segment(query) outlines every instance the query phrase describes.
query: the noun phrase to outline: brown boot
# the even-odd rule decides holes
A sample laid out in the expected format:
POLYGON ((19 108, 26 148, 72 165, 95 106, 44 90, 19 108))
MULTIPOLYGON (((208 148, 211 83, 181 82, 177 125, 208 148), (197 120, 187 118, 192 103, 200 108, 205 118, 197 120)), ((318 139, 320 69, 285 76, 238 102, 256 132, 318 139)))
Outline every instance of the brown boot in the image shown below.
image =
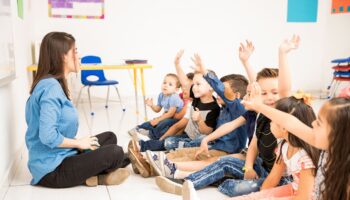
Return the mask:
POLYGON ((137 150, 136 143, 135 145, 136 141, 133 139, 132 138, 129 142, 128 147, 128 152, 129 158, 131 162, 132 168, 135 174, 140 174, 140 173, 137 167, 136 166, 135 162, 134 162, 130 159, 130 155, 129 155, 131 150, 135 151, 133 152, 138 152, 137 150))
POLYGON ((121 168, 114 170, 114 171, 104 175, 99 175, 98 178, 98 184, 101 185, 118 185, 122 183, 129 177, 130 173, 127 169, 123 168, 121 168))
POLYGON ((129 157, 132 164, 132 165, 136 167, 141 176, 147 178, 145 177, 150 177, 151 175, 150 167, 149 163, 145 160, 140 152, 136 152, 132 149, 129 149, 129 157))

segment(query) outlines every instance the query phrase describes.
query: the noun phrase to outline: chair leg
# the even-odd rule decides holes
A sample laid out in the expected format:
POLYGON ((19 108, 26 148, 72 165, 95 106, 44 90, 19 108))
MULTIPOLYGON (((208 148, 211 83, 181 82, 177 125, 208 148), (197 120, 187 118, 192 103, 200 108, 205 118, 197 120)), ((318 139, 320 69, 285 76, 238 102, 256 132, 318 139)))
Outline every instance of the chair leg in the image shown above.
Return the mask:
POLYGON ((90 109, 91 115, 94 115, 94 112, 92 112, 92 106, 91 102, 90 89, 91 86, 88 86, 88 94, 90 109))
POLYGON ((114 86, 117 92, 118 98, 119 96, 120 103, 122 107, 123 112, 125 112, 125 110, 126 110, 121 98, 119 91, 117 86, 114 86))
POLYGON ((110 86, 108 86, 107 95, 105 108, 108 108, 109 94, 110 90, 110 86))
POLYGON ((75 107, 78 108, 79 103, 82 91, 86 86, 83 86, 80 90, 78 96, 78 98, 77 98, 75 107))

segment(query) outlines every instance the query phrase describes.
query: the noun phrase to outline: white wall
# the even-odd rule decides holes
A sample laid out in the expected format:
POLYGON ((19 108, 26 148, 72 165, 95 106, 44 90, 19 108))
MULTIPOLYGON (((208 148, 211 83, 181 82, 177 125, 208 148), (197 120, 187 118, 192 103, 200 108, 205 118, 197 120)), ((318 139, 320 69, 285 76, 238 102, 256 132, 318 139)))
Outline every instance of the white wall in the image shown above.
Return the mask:
MULTIPOLYGON (((12 9, 13 16, 12 16, 14 27, 13 26, 15 51, 16 79, 9 84, 0 87, 0 131, 1 135, 0 144, 0 187, 4 185, 8 184, 7 177, 10 167, 18 156, 24 143, 24 138, 26 127, 24 115, 24 109, 26 100, 28 96, 28 80, 25 66, 31 63, 30 41, 28 33, 29 24, 27 19, 23 20, 19 19, 17 16, 16 0, 11 0, 12 9)), ((4 188, 0 188, 0 198, 2 198, 4 188)), ((27 8, 26 0, 24 1, 25 11, 27 8)))
MULTIPOLYGON (((186 52, 183 67, 191 66, 190 57, 194 52, 200 52, 206 64, 216 71, 220 76, 230 73, 244 73, 238 58, 237 51, 240 42, 249 39, 253 41, 256 47, 256 51, 251 59, 252 64, 258 69, 269 66, 277 66, 277 48, 280 42, 294 33, 300 34, 302 39, 300 49, 290 54, 290 63, 293 69, 293 89, 302 88, 308 90, 318 90, 325 87, 329 82, 330 78, 324 74, 329 74, 329 60, 340 57, 350 56, 349 45, 350 41, 348 25, 350 21, 350 14, 336 15, 330 15, 331 1, 319 1, 318 23, 286 23, 287 7, 287 1, 264 0, 266 1, 254 0, 249 1, 241 0, 223 0, 219 1, 201 0, 105 0, 105 20, 55 19, 47 17, 47 1, 43 0, 31 1, 31 13, 35 22, 32 26, 34 33, 33 41, 40 40, 49 31, 57 30, 72 33, 78 41, 78 47, 81 55, 92 54, 100 55, 106 63, 120 62, 123 58, 146 58, 155 68, 151 70, 146 70, 146 80, 153 80, 146 85, 146 92, 153 94, 157 93, 163 75, 174 70, 173 65, 173 59, 176 53, 180 48, 184 48, 186 52)), ((121 80, 123 95, 132 95, 132 83, 126 71, 110 71, 109 76, 121 80)))

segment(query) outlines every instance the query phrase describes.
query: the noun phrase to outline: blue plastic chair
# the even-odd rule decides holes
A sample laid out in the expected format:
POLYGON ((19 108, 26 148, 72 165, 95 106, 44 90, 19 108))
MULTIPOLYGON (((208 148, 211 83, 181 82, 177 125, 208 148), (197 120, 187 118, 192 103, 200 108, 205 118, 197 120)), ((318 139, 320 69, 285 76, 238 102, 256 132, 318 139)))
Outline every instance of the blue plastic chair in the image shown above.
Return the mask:
MULTIPOLYGON (((92 110, 91 98, 90 93, 90 87, 95 86, 108 86, 108 88, 106 102, 105 108, 108 108, 109 94, 109 90, 111 85, 115 87, 118 96, 122 107, 122 110, 125 111, 125 108, 122 102, 120 94, 117 85, 119 82, 115 80, 107 80, 104 74, 104 70, 81 70, 81 81, 83 85, 79 93, 77 101, 77 107, 79 102, 82 90, 86 87, 88 87, 88 93, 90 109, 91 115, 94 115, 94 112, 92 110), (90 79, 88 78, 93 76, 97 78, 97 80, 88 80, 90 79)), ((97 56, 86 56, 82 57, 81 62, 82 64, 97 65, 102 63, 101 58, 97 56)))

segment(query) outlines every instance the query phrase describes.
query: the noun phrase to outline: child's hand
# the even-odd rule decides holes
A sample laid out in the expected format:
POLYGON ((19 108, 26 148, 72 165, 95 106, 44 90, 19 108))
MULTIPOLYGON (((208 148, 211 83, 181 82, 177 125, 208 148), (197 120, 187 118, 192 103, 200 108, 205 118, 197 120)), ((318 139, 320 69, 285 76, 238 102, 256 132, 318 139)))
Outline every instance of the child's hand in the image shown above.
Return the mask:
POLYGON ((201 118, 199 109, 197 108, 195 108, 195 110, 192 115, 192 120, 195 122, 199 122, 201 118))
POLYGON ((247 168, 244 174, 244 180, 248 180, 257 179, 259 178, 257 174, 253 168, 249 168, 248 170, 247 168))
POLYGON ((146 105, 150 107, 152 107, 154 105, 153 102, 153 98, 147 98, 145 101, 146 105))
POLYGON ((177 67, 180 63, 181 57, 183 56, 184 52, 184 51, 182 48, 177 54, 175 58, 175 61, 174 62, 177 67))
POLYGON ((255 48, 252 43, 253 42, 251 42, 247 40, 246 41, 246 45, 245 45, 241 43, 240 42, 239 53, 239 59, 240 59, 242 63, 247 62, 253 52, 254 52, 255 48))
POLYGON ((287 39, 283 41, 279 48, 279 51, 282 53, 287 53, 291 50, 293 49, 297 49, 299 45, 300 39, 299 35, 293 35, 293 37, 289 40, 287 39))
POLYGON ((203 153, 209 158, 210 156, 208 148, 208 143, 205 138, 201 141, 201 144, 199 150, 197 150, 195 154, 195 158, 197 159, 199 155, 201 155, 203 153))
POLYGON ((152 126, 156 126, 159 122, 160 121, 156 118, 155 118, 151 120, 150 123, 152 126))
POLYGON ((247 97, 243 100, 241 102, 244 106, 246 109, 251 110, 256 110, 256 108, 258 105, 263 103, 261 95, 261 89, 258 83, 257 82, 253 82, 251 85, 251 92, 249 97, 247 97))
POLYGON ((193 55, 195 56, 191 58, 195 65, 195 67, 193 67, 194 71, 202 73, 204 75, 205 75, 207 70, 205 68, 203 64, 200 55, 199 57, 199 53, 198 55, 197 53, 193 55))

